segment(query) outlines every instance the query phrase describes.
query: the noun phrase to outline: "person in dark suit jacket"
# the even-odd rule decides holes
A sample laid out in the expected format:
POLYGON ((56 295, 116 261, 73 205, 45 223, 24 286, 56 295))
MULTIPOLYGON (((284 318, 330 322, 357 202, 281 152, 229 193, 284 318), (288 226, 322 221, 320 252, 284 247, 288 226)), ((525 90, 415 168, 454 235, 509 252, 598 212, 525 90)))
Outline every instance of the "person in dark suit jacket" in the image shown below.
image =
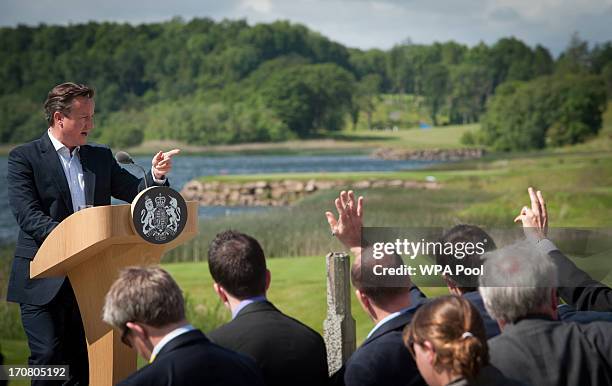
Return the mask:
POLYGON ((561 298, 574 307, 576 311, 612 312, 612 288, 592 278, 585 272, 578 268, 575 264, 553 245, 549 247, 549 254, 553 259, 559 270, 559 279, 562 286, 559 289, 559 294, 561 298))
POLYGON ((402 341, 402 332, 410 323, 415 313, 425 301, 410 303, 408 307, 397 306, 399 314, 388 321, 384 321, 384 317, 377 321, 377 328, 372 331, 361 345, 349 358, 347 362, 335 377, 335 382, 347 385, 423 385, 424 383, 409 352, 402 341), (342 380, 337 379, 342 376, 342 380))
POLYGON ((586 324, 557 321, 557 267, 549 256, 542 253, 529 242, 522 242, 485 254, 484 272, 480 280, 480 291, 489 314, 499 322, 502 333, 489 341, 491 362, 508 377, 527 384, 536 385, 612 385, 612 322, 593 322, 586 324))
POLYGON ((460 264, 468 268, 473 268, 478 267, 482 264, 481 257, 484 252, 495 250, 497 247, 492 237, 480 227, 466 224, 461 224, 453 227, 442 235, 439 241, 443 246, 447 243, 457 244, 462 243, 471 243, 474 245, 480 245, 479 249, 474 248, 472 253, 465 252, 463 256, 459 259, 452 253, 447 253, 447 249, 442 249, 436 252, 436 264, 451 268, 452 274, 442 275, 451 294, 464 297, 468 300, 475 306, 483 320, 487 338, 493 337, 499 334, 500 330, 496 322, 487 312, 481 297, 478 291, 478 277, 474 275, 466 275, 462 273, 457 273, 456 266, 460 264))
POLYGON ((271 274, 267 269, 264 253, 259 243, 253 237, 234 231, 226 231, 217 235, 209 247, 208 262, 216 293, 232 313, 232 321, 211 332, 209 336, 215 343, 253 358, 261 368, 265 382, 268 386, 287 385, 326 385, 328 380, 327 356, 324 341, 318 333, 297 320, 285 315, 266 299, 265 295, 270 284, 271 274))
MULTIPOLYGON (((30 365, 68 364, 75 382, 86 384, 88 375, 87 354, 80 315, 69 280, 64 277, 40 279, 30 279, 29 274, 30 263, 45 239, 61 221, 85 205, 110 205, 111 196, 130 202, 145 185, 144 179, 136 178, 118 165, 107 146, 87 145, 87 137, 93 128, 94 102, 94 91, 89 87, 72 83, 64 83, 51 89, 45 104, 46 115, 50 128, 38 139, 15 148, 9 153, 7 182, 10 207, 20 227, 7 293, 7 301, 20 303, 22 323, 27 336, 31 354, 28 361, 30 365)), ((153 159, 151 172, 145 176, 149 184, 166 184, 165 175, 171 170, 171 157, 179 151, 175 149, 167 153, 158 153, 153 159)))
POLYGON ((192 385, 245 386, 249 385, 264 386, 259 370, 253 361, 248 358, 214 344, 201 332, 189 324, 185 317, 184 299, 180 288, 167 272, 157 267, 132 267, 123 270, 107 294, 103 310, 103 320, 122 332, 122 342, 133 348, 150 363, 118 383, 121 385, 146 385, 167 386, 174 385, 187 386, 192 385))
POLYGON ((355 289, 356 296, 363 309, 376 324, 364 342, 351 356, 340 370, 333 375, 332 384, 353 386, 388 385, 424 385, 425 383, 418 371, 414 359, 406 348, 402 339, 402 332, 409 324, 415 312, 421 305, 425 298, 418 288, 413 288, 409 276, 384 277, 380 283, 372 275, 374 265, 379 265, 385 268, 397 268, 404 262, 396 255, 386 255, 379 259, 373 259, 371 246, 362 250, 361 233, 363 218, 363 197, 356 200, 353 192, 342 191, 335 202, 338 213, 337 219, 332 212, 325 212, 332 234, 356 256, 351 269, 351 280, 355 289))

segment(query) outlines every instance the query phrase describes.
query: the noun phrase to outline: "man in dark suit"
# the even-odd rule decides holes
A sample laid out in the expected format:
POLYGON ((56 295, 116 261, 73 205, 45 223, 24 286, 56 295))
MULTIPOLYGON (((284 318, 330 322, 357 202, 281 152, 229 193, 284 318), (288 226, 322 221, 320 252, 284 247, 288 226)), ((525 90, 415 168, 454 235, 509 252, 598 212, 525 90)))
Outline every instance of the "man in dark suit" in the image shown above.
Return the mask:
POLYGON ((268 386, 287 385, 325 385, 328 380, 328 373, 326 349, 323 340, 319 334, 297 320, 285 315, 266 299, 266 292, 270 285, 271 275, 266 266, 265 255, 259 243, 253 237, 234 231, 226 231, 217 235, 209 247, 208 262, 211 275, 214 281, 214 290, 232 314, 232 321, 209 334, 212 340, 222 346, 250 356, 261 367, 265 382, 268 386))
POLYGON ((557 267, 548 255, 541 253, 528 242, 522 242, 485 254, 484 272, 480 279, 480 291, 489 314, 498 321, 502 334, 489 340, 490 361, 509 378, 529 385, 612 385, 612 322, 593 322, 586 324, 557 321, 557 267))
MULTIPOLYGON (((138 179, 118 165, 107 147, 87 145, 87 138, 94 126, 94 91, 89 87, 72 83, 65 83, 55 87, 50 91, 44 106, 49 128, 39 139, 15 148, 9 153, 7 182, 10 207, 20 227, 8 288, 7 300, 20 303, 22 323, 27 336, 31 354, 28 361, 30 365, 65 364, 70 365, 70 374, 74 383, 86 384, 88 376, 87 354, 82 324, 78 308, 69 280, 64 277, 31 280, 29 276, 30 263, 45 239, 60 222, 76 211, 89 205, 110 205, 111 196, 130 202, 145 185, 144 179, 138 179)), ((159 152, 153 159, 151 172, 145 176, 149 184, 167 184, 165 177, 171 168, 171 158, 178 150, 165 153, 159 152)))
POLYGON ((374 265, 379 265, 385 268, 396 268, 404 264, 398 255, 387 255, 379 259, 372 259, 371 248, 362 249, 361 234, 363 211, 363 197, 356 201, 352 191, 347 192, 343 191, 335 201, 338 214, 338 219, 330 212, 325 213, 332 232, 356 257, 351 269, 351 280, 355 288, 356 297, 364 310, 376 324, 364 342, 353 354, 346 363, 333 377, 333 384, 352 386, 397 385, 421 385, 425 384, 411 355, 403 343, 402 331, 410 322, 414 314, 425 299, 424 295, 417 288, 413 288, 409 277, 404 275, 391 278, 383 278, 384 282, 377 282, 372 276, 374 265))
POLYGON ((180 288, 170 275, 159 267, 132 267, 122 271, 119 277, 111 287, 106 297, 103 312, 103 320, 122 332, 122 342, 135 349, 144 358, 149 361, 149 365, 143 367, 118 384, 123 385, 192 385, 245 386, 250 385, 263 386, 261 375, 255 363, 248 358, 214 344, 201 332, 189 324, 185 317, 184 299, 180 288))

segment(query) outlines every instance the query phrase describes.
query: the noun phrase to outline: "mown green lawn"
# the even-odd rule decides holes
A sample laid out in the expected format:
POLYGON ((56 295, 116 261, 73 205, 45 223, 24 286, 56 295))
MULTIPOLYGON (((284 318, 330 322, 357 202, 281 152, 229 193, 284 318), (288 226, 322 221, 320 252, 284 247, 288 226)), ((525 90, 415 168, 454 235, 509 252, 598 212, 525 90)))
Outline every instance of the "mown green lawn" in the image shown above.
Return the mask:
POLYGON ((330 137, 334 138, 340 141, 359 142, 361 146, 370 147, 387 147, 411 149, 424 149, 441 148, 445 149, 465 147, 460 141, 461 137, 468 131, 474 131, 479 128, 479 124, 471 124, 467 125, 455 125, 432 127, 426 129, 416 128, 380 131, 382 130, 345 130, 337 134, 330 134, 330 137))

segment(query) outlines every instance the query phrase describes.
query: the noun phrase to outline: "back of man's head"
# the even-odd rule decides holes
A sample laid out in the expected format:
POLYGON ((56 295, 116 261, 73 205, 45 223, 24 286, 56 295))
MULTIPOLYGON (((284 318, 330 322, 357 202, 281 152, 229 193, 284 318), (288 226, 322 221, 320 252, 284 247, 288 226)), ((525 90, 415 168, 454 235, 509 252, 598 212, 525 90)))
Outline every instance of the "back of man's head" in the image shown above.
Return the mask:
MULTIPOLYGON (((460 264, 466 268, 478 268, 482 263, 482 254, 496 249, 496 246, 491 236, 478 226, 472 225, 462 224, 453 227, 441 237, 440 242, 442 246, 450 243, 457 247, 461 245, 465 247, 455 254, 456 248, 441 248, 436 251, 436 263, 440 265, 452 267, 452 272, 456 272, 455 267, 460 264), (470 244, 477 248, 466 248, 470 244), (453 251, 453 253, 444 253, 448 251, 453 251)), ((462 292, 475 291, 478 289, 478 278, 474 275, 461 274, 448 274, 448 279, 452 280, 462 292)), ((467 272, 465 270, 460 272, 467 272)))
POLYGON ((266 288, 266 274, 267 270, 264 252, 257 240, 250 236, 233 230, 229 230, 218 234, 210 244, 208 254, 208 265, 213 280, 233 296, 239 299, 244 299, 265 294, 266 288))
POLYGON ((379 306, 387 306, 397 301, 399 298, 406 299, 412 285, 412 283, 408 274, 395 274, 400 272, 404 264, 400 256, 396 254, 385 254, 382 258, 378 259, 374 258, 372 247, 368 247, 363 249, 361 256, 356 259, 351 268, 351 280, 354 287, 369 298, 371 302, 379 306), (386 272, 381 275, 376 274, 386 272))
POLYGON ((558 284, 556 266, 548 255, 540 253, 534 246, 527 242, 518 242, 484 255, 484 272, 480 279, 480 286, 479 290, 483 298, 486 309, 494 319, 508 323, 512 323, 531 314, 536 314, 553 308, 553 293, 558 284))
POLYGON ((179 322, 185 319, 184 299, 181 290, 169 273, 158 267, 131 267, 121 271, 119 278, 114 282, 106 296, 103 311, 103 320, 117 329, 124 329, 127 322, 139 322, 153 327, 160 328, 179 322))

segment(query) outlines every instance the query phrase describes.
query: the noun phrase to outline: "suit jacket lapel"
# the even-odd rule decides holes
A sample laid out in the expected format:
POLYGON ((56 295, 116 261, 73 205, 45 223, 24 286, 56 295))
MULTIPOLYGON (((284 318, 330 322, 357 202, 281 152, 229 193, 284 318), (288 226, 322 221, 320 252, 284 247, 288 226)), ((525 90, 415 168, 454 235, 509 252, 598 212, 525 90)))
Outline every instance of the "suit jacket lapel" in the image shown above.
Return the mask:
POLYGON ((96 175, 92 170, 88 155, 89 153, 89 146, 82 146, 79 153, 81 165, 82 166, 84 181, 84 188, 85 198, 86 204, 91 205, 95 205, 94 200, 94 196, 96 179, 96 175))
POLYGON ((59 191, 65 203, 69 213, 73 213, 73 206, 70 191, 66 177, 58 155, 46 131, 41 138, 43 146, 41 148, 44 166, 48 168, 49 172, 59 191))

